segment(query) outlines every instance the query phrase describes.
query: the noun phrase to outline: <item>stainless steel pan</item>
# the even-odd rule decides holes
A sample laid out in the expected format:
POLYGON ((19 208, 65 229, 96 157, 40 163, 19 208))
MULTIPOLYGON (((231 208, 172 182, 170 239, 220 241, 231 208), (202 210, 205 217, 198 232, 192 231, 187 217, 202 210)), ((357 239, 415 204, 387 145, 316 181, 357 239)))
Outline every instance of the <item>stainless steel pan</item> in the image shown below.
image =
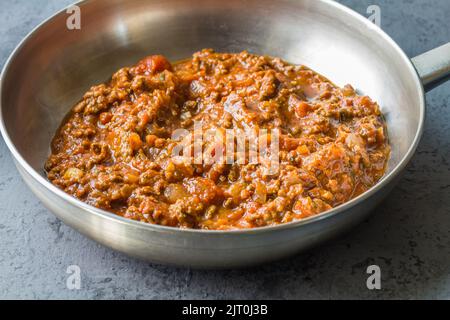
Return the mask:
POLYGON ((81 2, 81 30, 68 30, 65 23, 69 15, 63 11, 50 18, 27 36, 12 54, 3 69, 1 81, 1 132, 26 183, 51 211, 67 224, 99 242, 116 250, 151 261, 196 267, 231 267, 255 264, 283 257, 305 249, 340 233, 366 218, 371 210, 392 188, 415 151, 422 133, 425 109, 424 90, 447 78, 450 70, 450 44, 410 60, 396 44, 380 29, 363 17, 335 2, 324 0, 229 0, 225 1, 195 0, 188 1, 174 0, 98 0, 81 2), (203 47, 211 47, 219 51, 239 51, 245 49, 255 53, 279 56, 291 62, 306 64, 340 85, 350 83, 379 102, 387 118, 392 151, 388 172, 382 180, 368 192, 341 206, 312 218, 279 226, 240 231, 215 231, 181 230, 131 221, 92 207, 69 196, 47 181, 43 169, 52 136, 63 117, 91 85, 104 81, 121 66, 133 64, 143 56, 154 53, 163 54, 174 60, 185 58, 203 47))

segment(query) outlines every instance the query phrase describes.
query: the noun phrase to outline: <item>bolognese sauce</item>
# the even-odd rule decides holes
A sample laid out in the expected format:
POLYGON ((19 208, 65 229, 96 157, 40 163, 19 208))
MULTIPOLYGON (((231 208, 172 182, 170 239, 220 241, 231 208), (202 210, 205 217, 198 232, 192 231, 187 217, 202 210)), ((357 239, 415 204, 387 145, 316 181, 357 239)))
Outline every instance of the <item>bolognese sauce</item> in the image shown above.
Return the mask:
MULTIPOLYGON (((52 151, 45 165, 48 180, 69 194, 89 204, 135 220, 172 227, 222 230, 260 227, 285 223, 316 215, 346 202, 371 188, 384 174, 389 156, 389 147, 385 122, 378 104, 366 96, 358 95, 349 84, 341 88, 304 66, 290 64, 278 58, 251 54, 245 51, 240 53, 217 53, 210 49, 204 49, 186 60, 172 64, 163 56, 155 55, 144 58, 134 66, 122 68, 115 73, 109 82, 93 86, 73 108, 58 130, 52 142, 52 151), (189 161, 189 155, 174 160, 172 152, 179 141, 172 136, 175 131, 181 129, 189 133, 194 132, 195 123, 199 123, 205 128, 217 130, 277 130, 279 134, 278 166, 276 171, 269 174, 262 164, 248 161, 203 163, 189 161)), ((211 142, 204 139, 201 149, 211 142)))

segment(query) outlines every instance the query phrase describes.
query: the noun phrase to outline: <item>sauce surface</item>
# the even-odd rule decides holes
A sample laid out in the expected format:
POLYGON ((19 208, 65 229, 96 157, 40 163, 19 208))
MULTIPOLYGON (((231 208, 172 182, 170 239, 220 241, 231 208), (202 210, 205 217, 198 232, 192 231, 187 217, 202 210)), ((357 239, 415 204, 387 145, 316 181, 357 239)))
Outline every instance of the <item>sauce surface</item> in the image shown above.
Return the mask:
MULTIPOLYGON (((161 55, 147 56, 136 65, 119 69, 108 83, 93 86, 65 119, 52 141, 52 152, 45 165, 48 178, 55 185, 84 202, 131 219, 173 227, 207 229, 231 229, 250 228, 280 224, 316 215, 348 201, 372 187, 384 174, 389 156, 389 148, 385 123, 377 103, 366 96, 359 96, 349 84, 341 88, 304 66, 291 65, 278 58, 250 54, 246 51, 237 54, 217 53, 208 48, 194 54, 192 58, 173 65, 161 55), (194 150, 196 125, 201 124, 202 131, 211 130, 223 136, 231 131, 242 137, 242 132, 256 132, 270 142, 274 140, 273 131, 278 133, 278 168, 270 173, 262 162, 253 162, 244 156, 244 161, 227 162, 223 159, 215 162, 194 162, 195 152, 178 157, 172 156, 181 139, 174 138, 174 132, 181 129, 194 139, 188 150, 194 150)), ((217 140, 203 139, 199 148, 204 152, 212 149, 217 140)), ((232 145, 225 145, 236 161, 239 151, 236 139, 231 139, 232 145)), ((251 147, 244 144, 244 152, 251 147)))

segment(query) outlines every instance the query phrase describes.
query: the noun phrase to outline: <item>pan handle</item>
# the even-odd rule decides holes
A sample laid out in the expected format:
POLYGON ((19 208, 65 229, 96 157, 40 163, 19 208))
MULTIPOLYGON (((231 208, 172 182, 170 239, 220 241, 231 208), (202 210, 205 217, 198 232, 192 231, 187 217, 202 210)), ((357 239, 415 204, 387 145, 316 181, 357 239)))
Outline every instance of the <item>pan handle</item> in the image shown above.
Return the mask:
POLYGON ((437 48, 431 50, 411 59, 421 79, 423 84, 426 91, 430 91, 437 86, 450 79, 450 42, 437 48))

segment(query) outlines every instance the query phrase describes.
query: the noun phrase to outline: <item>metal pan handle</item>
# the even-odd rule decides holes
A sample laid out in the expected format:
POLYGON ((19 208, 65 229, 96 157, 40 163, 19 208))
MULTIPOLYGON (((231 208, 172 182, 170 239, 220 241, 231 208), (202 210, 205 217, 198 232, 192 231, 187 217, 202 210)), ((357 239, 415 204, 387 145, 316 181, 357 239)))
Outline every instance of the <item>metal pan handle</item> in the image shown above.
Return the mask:
POLYGON ((450 42, 440 47, 431 50, 413 58, 412 61, 421 79, 423 84, 426 91, 430 91, 437 86, 450 79, 450 42))

